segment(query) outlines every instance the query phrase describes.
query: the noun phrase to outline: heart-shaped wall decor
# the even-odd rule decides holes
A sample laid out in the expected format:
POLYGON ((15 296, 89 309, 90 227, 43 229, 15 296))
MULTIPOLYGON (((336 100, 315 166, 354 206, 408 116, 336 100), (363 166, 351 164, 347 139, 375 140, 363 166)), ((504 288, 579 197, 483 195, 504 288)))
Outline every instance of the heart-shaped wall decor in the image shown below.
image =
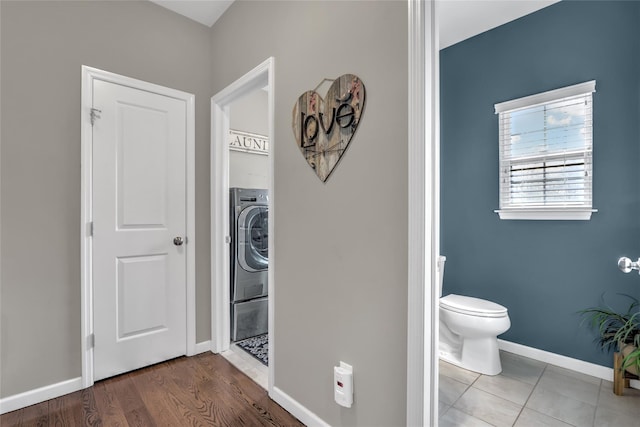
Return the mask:
POLYGON ((363 113, 365 104, 365 88, 362 82, 357 76, 350 74, 345 74, 334 80, 324 99, 314 90, 303 93, 298 99, 293 109, 293 131, 298 147, 307 161, 321 181, 325 182, 337 165, 350 143, 356 131, 363 113))

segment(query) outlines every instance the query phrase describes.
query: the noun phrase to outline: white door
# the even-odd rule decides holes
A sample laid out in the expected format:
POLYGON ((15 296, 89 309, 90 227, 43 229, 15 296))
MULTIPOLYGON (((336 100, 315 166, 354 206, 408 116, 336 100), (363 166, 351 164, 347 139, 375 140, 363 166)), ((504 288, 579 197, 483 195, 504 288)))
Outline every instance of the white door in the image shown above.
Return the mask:
POLYGON ((186 257, 184 243, 186 231, 186 101, 95 79, 93 86, 93 107, 96 114, 93 129, 93 250, 92 261, 95 348, 94 353, 94 381, 186 354, 186 257))

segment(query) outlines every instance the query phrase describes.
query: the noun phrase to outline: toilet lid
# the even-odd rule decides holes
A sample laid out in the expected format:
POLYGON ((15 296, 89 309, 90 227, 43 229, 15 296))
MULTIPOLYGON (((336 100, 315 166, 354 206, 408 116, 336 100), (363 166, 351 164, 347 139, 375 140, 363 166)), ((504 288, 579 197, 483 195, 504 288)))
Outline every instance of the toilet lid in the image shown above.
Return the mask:
POLYGON ((440 298, 440 306, 445 309, 463 314, 484 317, 503 317, 507 315, 507 308, 499 304, 489 301, 477 298, 452 294, 440 298))

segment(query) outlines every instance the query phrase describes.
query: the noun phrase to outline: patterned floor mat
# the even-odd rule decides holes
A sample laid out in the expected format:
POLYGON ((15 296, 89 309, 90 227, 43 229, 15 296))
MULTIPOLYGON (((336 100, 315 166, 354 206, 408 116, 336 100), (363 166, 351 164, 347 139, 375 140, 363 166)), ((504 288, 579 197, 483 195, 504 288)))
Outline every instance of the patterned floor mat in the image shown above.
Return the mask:
POLYGON ((236 342, 237 345, 260 361, 265 365, 268 366, 268 335, 264 334, 236 342))

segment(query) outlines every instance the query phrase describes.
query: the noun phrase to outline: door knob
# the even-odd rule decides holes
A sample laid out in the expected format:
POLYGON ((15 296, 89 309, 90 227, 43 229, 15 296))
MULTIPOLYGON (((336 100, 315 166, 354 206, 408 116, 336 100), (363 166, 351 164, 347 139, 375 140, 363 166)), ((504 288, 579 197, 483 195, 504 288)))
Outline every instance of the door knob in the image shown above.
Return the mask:
POLYGON ((178 236, 179 237, 175 237, 173 240, 174 245, 179 246, 183 245, 184 241, 184 239, 182 237, 178 236))

